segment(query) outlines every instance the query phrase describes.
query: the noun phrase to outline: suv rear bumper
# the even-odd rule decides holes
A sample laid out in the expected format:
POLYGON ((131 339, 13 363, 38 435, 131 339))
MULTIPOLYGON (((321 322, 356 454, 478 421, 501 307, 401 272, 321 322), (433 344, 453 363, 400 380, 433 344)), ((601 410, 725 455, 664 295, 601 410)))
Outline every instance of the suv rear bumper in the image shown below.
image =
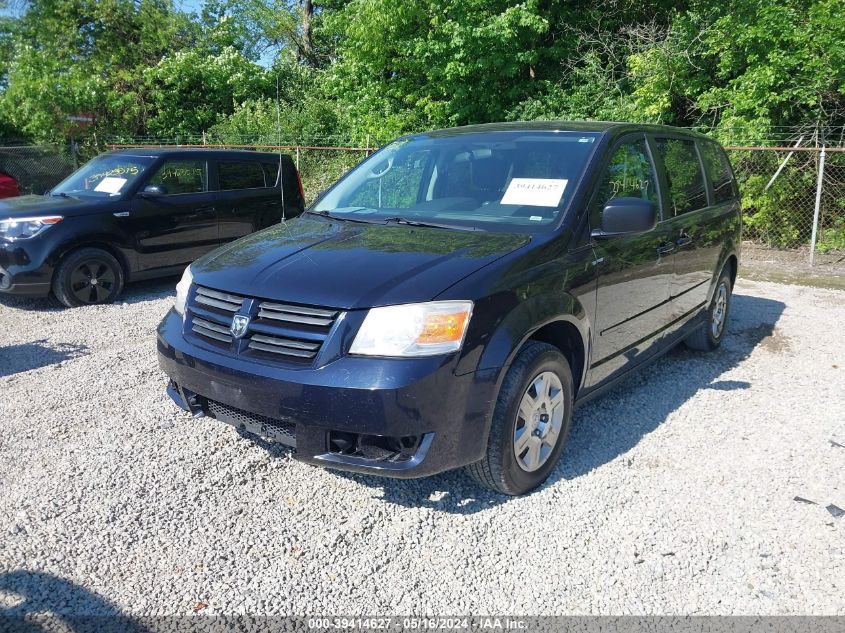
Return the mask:
POLYGON ((295 458, 317 465, 402 478, 426 476, 475 462, 484 456, 498 373, 498 369, 455 376, 453 357, 394 359, 343 357, 321 368, 295 369, 273 366, 197 347, 183 337, 181 317, 172 310, 158 328, 158 355, 160 365, 172 381, 167 391, 180 407, 197 415, 215 417, 244 430, 295 447, 295 458), (352 441, 355 451, 338 451, 337 439, 352 441), (390 446, 402 448, 392 455, 390 446))

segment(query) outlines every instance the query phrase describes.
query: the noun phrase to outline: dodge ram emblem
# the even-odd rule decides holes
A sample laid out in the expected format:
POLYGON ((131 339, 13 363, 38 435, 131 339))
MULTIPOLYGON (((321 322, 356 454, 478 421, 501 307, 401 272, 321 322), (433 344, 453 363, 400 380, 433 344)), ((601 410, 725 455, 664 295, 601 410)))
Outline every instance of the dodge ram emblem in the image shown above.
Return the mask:
POLYGON ((233 317, 234 318, 230 327, 230 332, 235 339, 240 339, 246 334, 250 321, 250 317, 248 316, 238 314, 233 317))

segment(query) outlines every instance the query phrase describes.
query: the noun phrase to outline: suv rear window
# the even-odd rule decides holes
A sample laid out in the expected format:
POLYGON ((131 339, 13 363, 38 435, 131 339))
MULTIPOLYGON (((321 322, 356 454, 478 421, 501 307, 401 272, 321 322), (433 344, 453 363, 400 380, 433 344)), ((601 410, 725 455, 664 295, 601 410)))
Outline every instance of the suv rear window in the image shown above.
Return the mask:
POLYGON ((656 138, 657 146, 666 174, 671 207, 675 216, 698 210, 707 206, 706 190, 700 164, 694 142, 689 140, 662 138, 656 138))
POLYGON ((712 142, 704 142, 699 145, 707 175, 712 187, 714 195, 714 204, 730 201, 736 197, 736 189, 729 163, 727 157, 718 145, 712 142))
POLYGON ((262 188, 266 186, 264 170, 261 163, 246 161, 233 161, 229 162, 219 161, 218 166, 219 189, 224 191, 245 189, 262 188))

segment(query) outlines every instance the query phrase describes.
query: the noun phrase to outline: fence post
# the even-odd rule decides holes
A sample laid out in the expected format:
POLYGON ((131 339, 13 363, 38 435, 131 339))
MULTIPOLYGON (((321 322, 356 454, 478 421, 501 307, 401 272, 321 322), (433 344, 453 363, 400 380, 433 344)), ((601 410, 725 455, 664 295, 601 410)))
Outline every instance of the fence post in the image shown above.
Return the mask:
POLYGON ((296 167, 298 173, 300 170, 300 148, 298 145, 296 148, 296 167))
POLYGON ((817 184, 814 211, 810 249, 810 257, 809 262, 812 267, 814 264, 814 258, 817 239, 820 214, 821 199, 823 186, 824 169, 826 154, 826 149, 824 145, 821 151, 818 172, 817 184))
MULTIPOLYGON (((766 191, 771 187, 782 171, 791 157, 792 157, 795 151, 790 151, 785 158, 781 163, 776 171, 763 190, 766 191)), ((804 135, 801 135, 797 142, 795 143, 794 147, 800 147, 801 142, 803 141, 804 135)))

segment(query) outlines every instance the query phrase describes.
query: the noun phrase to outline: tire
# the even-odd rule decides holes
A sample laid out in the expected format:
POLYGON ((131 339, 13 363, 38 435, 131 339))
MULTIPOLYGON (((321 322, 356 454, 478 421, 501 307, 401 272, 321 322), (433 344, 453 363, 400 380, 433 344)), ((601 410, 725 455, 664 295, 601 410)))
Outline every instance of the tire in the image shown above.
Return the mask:
POLYGON ((721 274, 709 306, 705 313, 705 325, 699 328, 685 340, 686 347, 698 351, 713 351, 720 346, 726 332, 729 315, 732 292, 732 285, 729 273, 725 270, 721 274))
POLYGON ((96 248, 82 248, 67 255, 62 259, 54 274, 52 285, 53 293, 60 302, 68 307, 77 307, 87 305, 111 303, 120 295, 124 284, 124 271, 119 262, 107 251, 96 248))
POLYGON ((548 344, 531 341, 524 346, 509 369, 500 389, 490 430, 486 456, 480 461, 465 467, 468 474, 483 486, 497 492, 509 495, 519 495, 534 489, 545 481, 556 466, 571 423, 573 404, 573 380, 568 362, 558 349, 548 344), (541 400, 536 395, 541 395, 546 410, 551 412, 544 423, 542 413, 537 417, 538 409, 534 409, 533 421, 526 421, 521 407, 524 398, 541 400), (544 394, 538 393, 536 381, 544 377, 544 384, 553 388, 544 394), (556 425, 557 431, 553 446, 546 444, 556 425), (526 447, 517 454, 515 443, 521 441, 526 447), (532 459, 538 450, 541 461, 538 466, 532 459), (552 405, 560 393, 559 406, 552 405))

